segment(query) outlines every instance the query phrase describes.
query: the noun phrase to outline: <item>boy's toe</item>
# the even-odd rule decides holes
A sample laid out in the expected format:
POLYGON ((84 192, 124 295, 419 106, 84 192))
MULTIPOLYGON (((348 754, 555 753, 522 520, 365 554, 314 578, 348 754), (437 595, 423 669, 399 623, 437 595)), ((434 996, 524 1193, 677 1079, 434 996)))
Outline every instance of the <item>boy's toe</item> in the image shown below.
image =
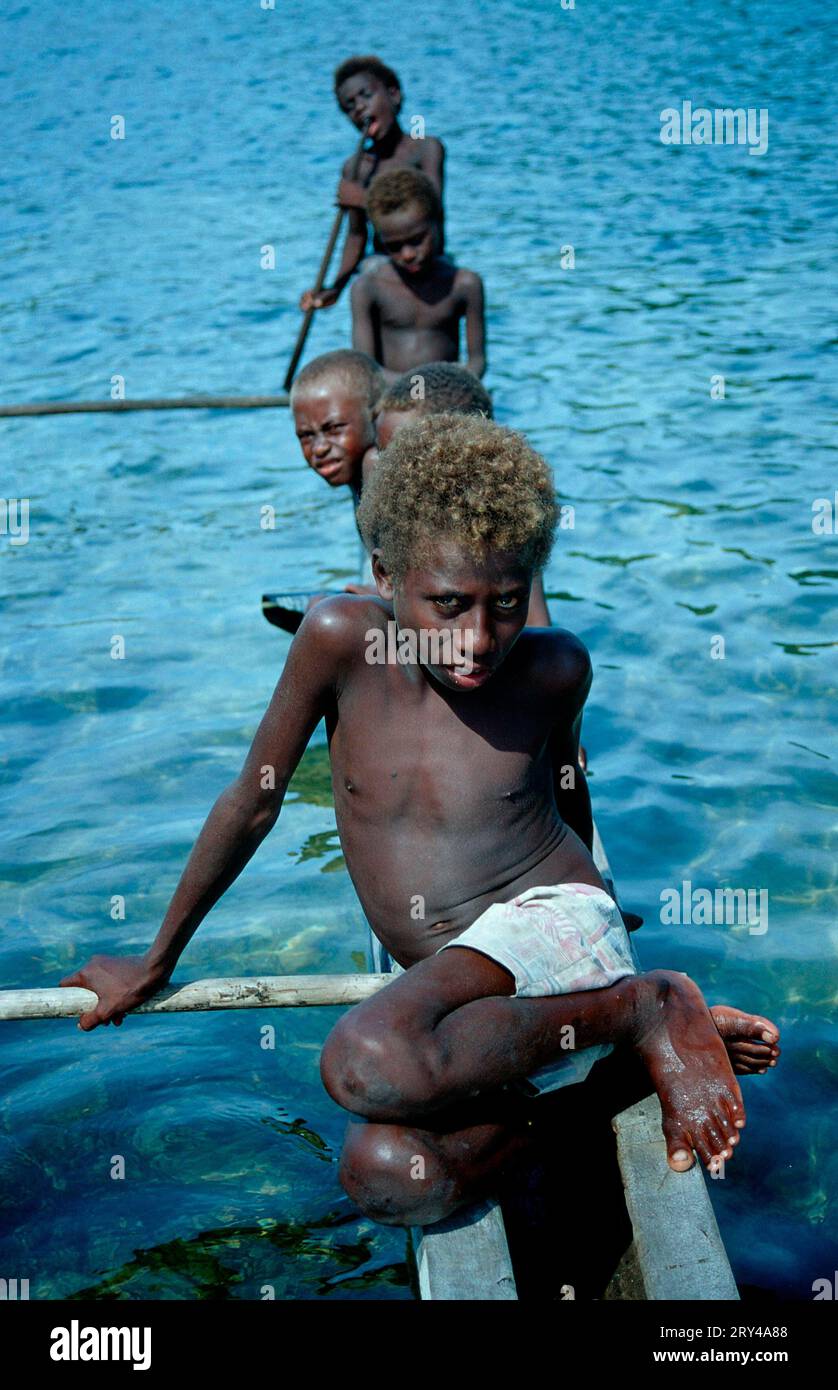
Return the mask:
POLYGON ((682 1124, 673 1119, 664 1119, 662 1127, 667 1146, 668 1160, 670 1167, 677 1171, 684 1171, 692 1167, 694 1163, 691 1140, 682 1124))

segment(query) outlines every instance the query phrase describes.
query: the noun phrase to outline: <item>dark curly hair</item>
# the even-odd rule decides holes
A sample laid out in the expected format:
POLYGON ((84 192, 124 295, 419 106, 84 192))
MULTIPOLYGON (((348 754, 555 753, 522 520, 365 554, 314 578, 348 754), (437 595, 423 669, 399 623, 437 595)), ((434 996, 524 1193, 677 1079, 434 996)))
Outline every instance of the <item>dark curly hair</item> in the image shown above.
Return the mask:
POLYGON ((386 387, 375 408, 376 415, 389 411, 429 414, 451 413, 477 415, 491 419, 493 414, 492 400, 488 392, 476 376, 460 364, 448 362, 432 362, 410 369, 386 387))
POLYGON ((401 83, 395 71, 374 55, 354 55, 342 62, 334 72, 334 93, 338 96, 340 86, 350 78, 358 75, 369 74, 376 78, 387 88, 397 88, 401 93, 401 83))
POLYGON ((549 556, 559 513, 550 468, 519 433, 475 416, 444 414, 426 416, 406 424, 387 447, 365 488, 356 518, 368 549, 379 548, 385 569, 398 579, 410 568, 426 562, 441 539, 453 540, 479 558, 491 550, 506 550, 519 554, 522 564, 536 572, 543 568, 549 556))
POLYGON ((428 176, 416 169, 407 167, 394 169, 379 175, 372 181, 367 197, 367 213, 376 228, 381 217, 402 209, 411 203, 417 203, 424 214, 433 221, 440 221, 442 214, 441 201, 436 188, 428 176))

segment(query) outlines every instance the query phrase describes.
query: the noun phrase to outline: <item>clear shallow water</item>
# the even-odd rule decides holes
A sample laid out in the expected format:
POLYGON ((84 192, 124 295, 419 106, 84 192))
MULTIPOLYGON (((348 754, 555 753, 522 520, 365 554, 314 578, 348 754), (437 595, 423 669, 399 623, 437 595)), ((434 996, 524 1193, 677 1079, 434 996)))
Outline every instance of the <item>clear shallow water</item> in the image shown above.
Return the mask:
MULTIPOLYGON (((835 48, 820 5, 592 6, 427 3, 414 11, 371 0, 363 20, 335 5, 89 4, 78 14, 51 0, 4 16, 0 91, 6 135, 0 195, 3 399, 105 398, 117 373, 131 395, 277 390, 298 325, 297 294, 311 280, 328 227, 330 190, 352 134, 331 103, 330 69, 351 51, 381 51, 403 74, 407 114, 420 113, 449 146, 449 245, 487 280, 491 385, 501 419, 530 432, 576 512, 546 576, 555 618, 589 643, 597 670, 585 727, 595 808, 625 902, 647 918, 637 943, 645 964, 688 970, 709 996, 769 1013, 784 1028, 784 1060, 774 1074, 744 1083, 749 1130, 713 1197, 739 1283, 797 1299, 835 1268, 835 753, 828 716, 834 711, 838 538, 812 534, 812 500, 835 494, 834 318, 830 313, 835 48), (740 148, 664 148, 658 112, 682 102, 769 108, 769 151, 760 159, 740 148), (769 930, 661 924, 660 892, 684 881, 767 889, 769 930), (726 400, 710 400, 710 376, 726 376, 726 400), (126 141, 109 140, 112 115, 126 117, 126 141), (276 246, 277 270, 259 269, 264 244, 276 246), (560 269, 563 244, 575 245, 576 269, 560 269), (710 659, 712 637, 725 637, 725 660, 710 659)), ((3 420, 1 495, 32 499, 29 544, 0 543, 4 631, 0 982, 7 987, 51 985, 96 950, 141 950, 153 935, 206 810, 238 769, 288 648, 258 612, 263 588, 312 588, 353 576, 358 552, 348 500, 328 493, 301 463, 286 413, 3 420), (110 921, 111 895, 126 896, 126 922, 110 921), (277 507, 277 530, 260 530, 262 505, 277 507), (113 635, 125 637, 125 661, 110 659, 113 635)), ((5 1025, 0 1164, 3 1275, 30 1278, 32 1296, 257 1298, 267 1282, 284 1298, 409 1298, 403 1235, 354 1218, 336 1183, 342 1116, 319 1085, 317 1051, 335 1013, 303 1011, 144 1020, 82 1038, 71 1022, 5 1025), (126 1180, 109 1177, 113 1154, 125 1155, 126 1180), (260 1046, 266 1020, 276 1027, 276 1050, 260 1046)), ((279 826, 186 952, 181 975, 347 971, 359 967, 366 939, 336 841, 324 750, 311 748, 279 826)), ((309 354, 348 342, 349 299, 315 323, 309 354)))

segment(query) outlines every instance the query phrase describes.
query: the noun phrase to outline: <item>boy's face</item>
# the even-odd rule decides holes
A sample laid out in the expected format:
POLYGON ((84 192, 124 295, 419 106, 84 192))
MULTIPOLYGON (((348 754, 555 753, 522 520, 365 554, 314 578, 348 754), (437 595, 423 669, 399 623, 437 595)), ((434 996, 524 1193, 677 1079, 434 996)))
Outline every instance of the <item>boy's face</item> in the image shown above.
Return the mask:
POLYGON ((374 443, 374 433, 369 407, 345 384, 336 381, 332 383, 321 383, 294 397, 293 408, 296 432, 306 462, 332 487, 352 484, 359 479, 361 461, 365 452, 374 443))
POLYGON ((373 570, 379 594, 392 603, 399 630, 408 629, 418 634, 423 630, 452 631, 457 649, 470 655, 472 668, 469 675, 454 662, 424 668, 442 685, 451 690, 471 691, 485 684, 499 668, 514 645, 526 623, 533 573, 513 552, 493 551, 484 560, 476 557, 454 540, 437 541, 428 561, 420 567, 410 567, 402 579, 392 579, 382 567, 379 550, 373 551, 373 570))
POLYGON ((437 223, 415 202, 409 202, 404 207, 379 217, 376 227, 383 248, 396 269, 406 276, 416 276, 425 271, 436 252, 437 242, 437 223))
POLYGON ((360 131, 366 118, 371 118, 367 134, 374 140, 380 140, 388 133, 396 121, 401 99, 401 93, 398 87, 388 88, 372 74, 362 73, 347 79, 339 87, 337 95, 339 106, 360 131))

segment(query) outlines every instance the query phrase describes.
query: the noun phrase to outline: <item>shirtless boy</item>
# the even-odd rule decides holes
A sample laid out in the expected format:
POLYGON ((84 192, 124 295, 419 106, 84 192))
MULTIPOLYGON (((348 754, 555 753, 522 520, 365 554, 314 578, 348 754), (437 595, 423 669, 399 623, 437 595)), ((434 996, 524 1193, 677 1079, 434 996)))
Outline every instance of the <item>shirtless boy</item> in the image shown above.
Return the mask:
POLYGON ((376 444, 365 456, 363 462, 363 476, 366 481, 380 454, 404 425, 430 414, 454 413, 493 419, 492 397, 479 380, 463 366, 453 362, 431 361, 414 368, 398 377, 382 389, 374 410, 376 444))
MULTIPOLYGON (((430 362, 403 374, 388 386, 378 400, 374 413, 376 444, 365 454, 362 464, 363 481, 367 480, 379 457, 398 431, 410 422, 430 414, 453 413, 493 418, 492 400, 488 392, 472 373, 458 364, 446 362, 430 362)), ((550 626, 550 617, 545 598, 541 573, 537 573, 533 581, 527 619, 527 626, 550 626)))
POLYGON ((316 295, 310 290, 304 293, 300 302, 301 310, 329 307, 335 303, 365 254, 368 234, 366 207, 367 190, 374 176, 395 168, 412 167, 421 170, 430 179, 441 199, 443 188, 444 147, 437 138, 430 136, 414 137, 403 132, 398 118, 402 103, 401 85, 395 72, 374 55, 350 57, 335 72, 334 89, 340 107, 359 132, 369 120, 368 133, 372 148, 363 155, 357 181, 350 179, 352 157, 344 165, 338 191, 338 203, 348 210, 349 228, 339 269, 332 285, 324 288, 316 295))
POLYGON ((356 507, 361 494, 363 458, 375 444, 373 411, 384 384, 384 378, 378 365, 364 353, 343 349, 321 355, 306 365, 294 381, 290 396, 296 434, 307 463, 331 487, 349 486, 356 507))
POLYGON ((467 358, 465 366, 480 378, 486 368, 483 282, 477 273, 457 267, 440 253, 439 233, 441 210, 438 194, 431 181, 423 174, 408 168, 379 175, 370 189, 366 206, 388 259, 358 278, 352 289, 353 346, 371 356, 382 365, 389 380, 414 367, 433 361, 458 361, 460 354, 460 323, 465 320, 467 358))
POLYGON ((765 1019, 728 1008, 711 1015, 695 983, 675 971, 635 972, 620 915, 591 859, 591 812, 585 780, 577 771, 572 789, 558 771, 575 766, 582 712, 591 679, 589 655, 575 636, 557 629, 523 631, 532 575, 547 559, 558 514, 549 469, 522 438, 486 420, 440 415, 416 422, 398 434, 370 479, 359 509, 381 600, 343 595, 322 602, 305 617, 238 779, 218 798, 199 836, 156 939, 143 958, 97 957, 61 983, 94 989, 99 1004, 79 1021, 84 1031, 114 1021, 165 985, 202 918, 232 883, 275 823, 291 777, 320 718, 327 723, 337 823, 348 868, 367 918, 404 972, 375 996, 344 1014, 323 1045, 320 1073, 331 1096, 351 1113, 340 1180, 364 1212, 381 1222, 404 1225, 432 1223, 489 1188, 528 1132, 509 1121, 501 1088, 544 1068, 576 1065, 588 1050, 616 1044, 639 1055, 660 1098, 670 1166, 679 1169, 732 1157, 746 1116, 734 1071, 762 1071, 776 1059, 778 1031, 765 1019), (426 665, 369 663, 370 642, 387 629, 391 603, 400 632, 471 635, 474 664, 469 674, 446 659, 426 665), (425 1180, 413 1181, 417 1155, 425 1160, 425 1180))

